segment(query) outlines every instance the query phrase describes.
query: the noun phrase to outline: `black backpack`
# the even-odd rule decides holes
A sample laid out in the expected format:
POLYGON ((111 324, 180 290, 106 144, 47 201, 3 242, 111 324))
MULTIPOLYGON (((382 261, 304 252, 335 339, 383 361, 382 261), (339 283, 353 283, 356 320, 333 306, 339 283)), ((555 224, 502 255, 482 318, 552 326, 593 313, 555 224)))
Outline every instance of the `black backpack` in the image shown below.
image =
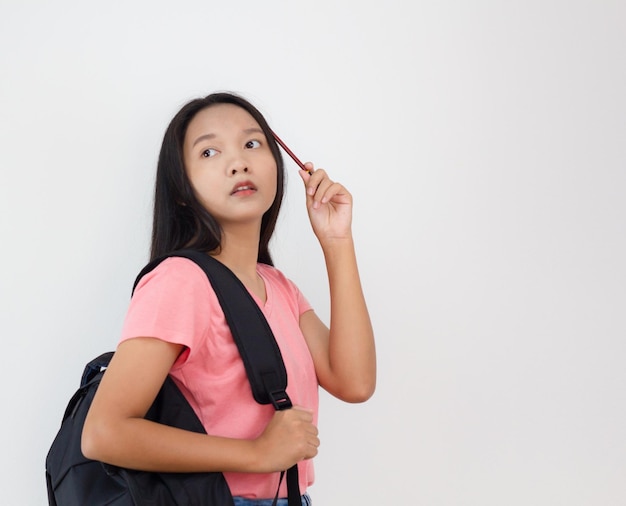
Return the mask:
MULTIPOLYGON (((233 497, 221 472, 195 473, 161 473, 130 470, 87 459, 81 453, 81 438, 84 421, 99 384, 114 352, 107 352, 87 363, 82 376, 80 386, 69 402, 63 417, 61 427, 51 446, 46 459, 46 478, 49 506, 234 506, 233 497)), ((205 271, 219 300, 245 366, 255 400, 262 404, 273 404, 276 410, 289 409, 292 405, 286 392, 287 376, 280 351, 270 328, 261 310, 237 277, 224 265, 204 253, 192 250, 180 250, 148 263, 136 278, 133 291, 142 277, 153 269, 164 259, 173 256, 181 256, 193 260, 205 271)), ((168 376, 146 416, 149 420, 200 433, 206 433, 200 421, 172 379, 168 376)), ((288 498, 289 506, 300 506, 301 502, 298 483, 297 464, 287 471, 288 498)), ((282 482, 284 471, 279 478, 282 482)))

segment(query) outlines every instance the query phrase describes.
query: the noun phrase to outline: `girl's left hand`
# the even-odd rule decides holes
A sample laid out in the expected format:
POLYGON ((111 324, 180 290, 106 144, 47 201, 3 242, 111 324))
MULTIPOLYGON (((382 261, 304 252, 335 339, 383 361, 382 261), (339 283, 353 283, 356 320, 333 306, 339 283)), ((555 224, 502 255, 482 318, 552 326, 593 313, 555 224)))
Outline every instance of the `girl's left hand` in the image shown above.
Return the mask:
POLYGON ((300 175, 305 183, 307 209, 314 232, 320 242, 331 241, 337 239, 351 239, 352 202, 352 196, 344 186, 331 180, 323 169, 314 170, 314 165, 309 161, 305 165, 310 172, 300 169, 300 175))

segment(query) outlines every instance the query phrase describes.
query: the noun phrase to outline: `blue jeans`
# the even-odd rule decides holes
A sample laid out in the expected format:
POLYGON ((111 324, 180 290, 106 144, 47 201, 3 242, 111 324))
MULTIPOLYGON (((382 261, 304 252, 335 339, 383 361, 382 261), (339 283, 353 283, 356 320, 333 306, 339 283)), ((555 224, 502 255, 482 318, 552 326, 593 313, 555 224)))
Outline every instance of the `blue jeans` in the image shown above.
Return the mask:
MULTIPOLYGON (((239 497, 234 497, 234 502, 235 506, 271 506, 274 499, 250 499, 239 497)), ((310 497, 307 493, 302 496, 302 506, 311 506, 312 502, 310 497)), ((287 499, 285 498, 283 499, 278 499, 277 506, 287 506, 287 499)))

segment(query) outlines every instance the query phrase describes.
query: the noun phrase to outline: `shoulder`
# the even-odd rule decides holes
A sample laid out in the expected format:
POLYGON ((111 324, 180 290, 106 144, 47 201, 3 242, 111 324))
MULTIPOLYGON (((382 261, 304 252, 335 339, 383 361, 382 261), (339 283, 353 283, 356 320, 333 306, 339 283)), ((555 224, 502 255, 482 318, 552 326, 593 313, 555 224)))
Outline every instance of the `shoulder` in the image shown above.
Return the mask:
POLYGON ((258 263, 257 268, 258 272, 267 280, 269 280, 273 283, 281 285, 287 287, 292 288, 292 287, 297 289, 296 285, 281 271, 274 267, 266 264, 258 263))
POLYGON ((153 269, 142 277, 135 290, 135 294, 143 291, 156 289, 161 290, 181 291, 210 290, 210 285, 206 276, 202 269, 194 261, 181 257, 169 257, 164 260, 153 269))
POLYGON ((121 341, 136 337, 150 336, 168 342, 185 346, 195 354, 195 350, 208 338, 214 319, 223 318, 223 313, 219 313, 219 304, 204 271, 192 261, 185 258, 171 257, 164 260, 141 278, 132 296, 122 330, 121 341))

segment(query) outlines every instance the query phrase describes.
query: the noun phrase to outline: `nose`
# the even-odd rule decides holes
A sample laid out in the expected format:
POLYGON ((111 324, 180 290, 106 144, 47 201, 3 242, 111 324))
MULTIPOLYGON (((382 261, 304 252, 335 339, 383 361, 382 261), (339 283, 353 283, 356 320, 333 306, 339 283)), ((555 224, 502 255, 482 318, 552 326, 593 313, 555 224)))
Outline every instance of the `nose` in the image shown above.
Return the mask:
POLYGON ((249 170, 248 167, 248 163, 246 153, 240 150, 233 149, 228 155, 226 168, 229 175, 235 175, 242 172, 246 174, 249 170))

